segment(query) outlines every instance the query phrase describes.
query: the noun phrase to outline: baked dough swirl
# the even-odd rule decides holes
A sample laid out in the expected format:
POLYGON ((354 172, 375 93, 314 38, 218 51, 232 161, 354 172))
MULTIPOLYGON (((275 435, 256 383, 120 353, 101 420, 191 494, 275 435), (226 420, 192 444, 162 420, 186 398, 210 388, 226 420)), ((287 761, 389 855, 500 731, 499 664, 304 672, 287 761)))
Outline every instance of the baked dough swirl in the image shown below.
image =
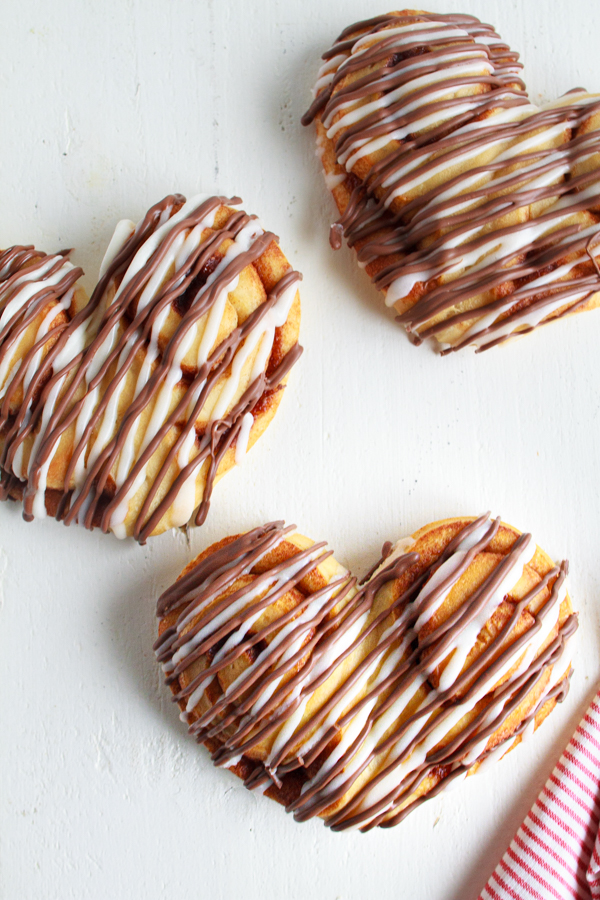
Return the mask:
POLYGON ((76 521, 122 537, 132 535, 140 542, 169 528, 204 521, 215 481, 247 452, 274 416, 288 373, 302 351, 297 342, 301 309, 296 285, 302 276, 291 268, 272 233, 264 230, 256 218, 239 209, 239 198, 196 197, 188 201, 176 193, 155 204, 137 225, 127 220, 118 224, 102 264, 100 279, 89 301, 77 281, 82 273, 63 254, 48 256, 30 247, 13 247, 0 255, 0 438, 3 497, 22 498, 26 520, 51 514, 69 524, 76 521))
POLYGON ((386 305, 394 307, 414 344, 435 337, 443 354, 471 345, 481 351, 570 313, 598 306, 600 295, 600 95, 577 89, 540 108, 530 102, 520 75, 523 66, 491 27, 468 15, 442 15, 406 10, 360 22, 346 29, 324 56, 314 91, 315 100, 302 122, 316 121, 318 153, 341 217, 332 230, 332 246, 339 247, 343 233, 376 286, 384 292, 386 305))
POLYGON ((486 515, 473 519, 449 519, 425 527, 411 537, 385 546, 382 558, 361 585, 334 558, 324 543, 315 543, 277 522, 216 544, 200 555, 158 601, 159 635, 155 650, 191 734, 210 749, 215 765, 232 767, 249 788, 259 788, 284 804, 299 822, 318 815, 333 829, 389 827, 446 785, 475 771, 483 763, 503 755, 533 730, 568 691, 570 664, 568 641, 578 625, 566 588, 567 562, 555 565, 528 535, 486 515))

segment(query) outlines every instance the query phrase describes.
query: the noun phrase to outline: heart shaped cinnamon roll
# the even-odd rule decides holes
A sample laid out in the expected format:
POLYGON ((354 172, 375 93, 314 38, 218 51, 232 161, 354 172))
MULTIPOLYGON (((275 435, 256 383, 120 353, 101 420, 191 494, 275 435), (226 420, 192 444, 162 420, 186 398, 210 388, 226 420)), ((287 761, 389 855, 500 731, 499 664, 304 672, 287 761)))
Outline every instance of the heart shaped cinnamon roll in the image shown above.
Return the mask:
POLYGON ((257 219, 238 208, 241 201, 215 197, 190 199, 173 194, 151 208, 137 225, 129 221, 119 223, 102 264, 100 279, 89 301, 77 281, 83 271, 73 267, 64 254, 49 256, 30 247, 14 247, 0 254, 0 442, 3 498, 23 498, 25 519, 51 514, 69 524, 75 521, 123 536, 133 535, 140 542, 171 527, 204 521, 215 481, 244 456, 275 415, 289 371, 301 353, 298 343, 300 304, 297 287, 300 276, 285 259, 275 235, 263 229, 257 219))
POLYGON ((384 292, 386 305, 394 307, 414 344, 435 337, 443 354, 471 345, 481 351, 567 314, 597 307, 600 295, 600 95, 577 89, 540 108, 528 100, 518 59, 491 27, 468 15, 441 15, 405 9, 347 27, 324 56, 314 92, 315 100, 302 122, 316 121, 318 153, 341 217, 330 233, 332 245, 339 248, 343 234, 376 286, 384 292))
POLYGON ((325 543, 314 543, 278 522, 220 542, 202 553, 158 601, 159 637, 154 648, 191 734, 207 746, 216 765, 231 767, 250 789, 258 788, 285 805, 299 822, 318 815, 334 830, 393 826, 424 800, 493 759, 502 756, 536 728, 568 690, 570 671, 569 639, 578 625, 566 587, 567 562, 555 566, 530 536, 487 516, 439 521, 384 549, 382 558, 361 584, 335 561, 325 543))

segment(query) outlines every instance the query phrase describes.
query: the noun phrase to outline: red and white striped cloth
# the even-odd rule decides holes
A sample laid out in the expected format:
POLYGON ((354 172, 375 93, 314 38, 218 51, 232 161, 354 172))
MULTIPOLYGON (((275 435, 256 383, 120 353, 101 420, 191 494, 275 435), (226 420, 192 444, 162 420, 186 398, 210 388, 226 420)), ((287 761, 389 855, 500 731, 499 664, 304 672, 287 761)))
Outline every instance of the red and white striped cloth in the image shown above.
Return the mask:
POLYGON ((502 859, 481 894, 478 900, 576 900, 600 899, 600 837, 598 833, 600 820, 600 691, 592 702, 564 753, 502 859))

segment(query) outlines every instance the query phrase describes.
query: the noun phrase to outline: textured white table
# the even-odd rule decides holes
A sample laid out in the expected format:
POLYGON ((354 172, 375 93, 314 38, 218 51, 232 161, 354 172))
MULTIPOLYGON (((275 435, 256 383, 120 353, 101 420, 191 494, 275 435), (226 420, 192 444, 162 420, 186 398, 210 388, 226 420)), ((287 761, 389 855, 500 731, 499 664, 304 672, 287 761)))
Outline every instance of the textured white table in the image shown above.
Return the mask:
MULTIPOLYGON (((306 347, 274 423, 244 463, 217 487, 207 525, 190 538, 169 533, 143 547, 47 521, 27 526, 15 504, 0 507, 0 897, 4 900, 119 900, 123 898, 283 898, 463 900, 476 896, 559 755, 599 678, 600 397, 597 376, 600 312, 577 317, 479 357, 467 350, 446 360, 409 344, 345 248, 335 255, 326 243, 333 210, 314 156, 314 133, 299 126, 320 54, 347 23, 388 10, 374 0, 276 0, 215 2, 198 0, 5 1, 0 39, 1 148, 0 246, 32 241, 49 251, 72 245, 90 288, 116 219, 138 216, 169 191, 236 191, 280 238, 293 264, 304 272, 302 342, 306 347), (434 519, 490 509, 526 529, 555 557, 571 558, 571 590, 582 617, 571 694, 536 736, 494 769, 429 802, 395 830, 331 835, 317 820, 299 827, 275 803, 249 793, 227 772, 214 770, 204 752, 188 739, 160 679, 152 654, 155 598, 193 554, 222 535, 280 517, 336 548, 338 558, 362 573, 383 544, 434 519)), ((524 59, 532 99, 552 98, 578 84, 600 89, 600 7, 596 0, 479 0, 435 0, 435 12, 471 12, 492 23, 524 59)))

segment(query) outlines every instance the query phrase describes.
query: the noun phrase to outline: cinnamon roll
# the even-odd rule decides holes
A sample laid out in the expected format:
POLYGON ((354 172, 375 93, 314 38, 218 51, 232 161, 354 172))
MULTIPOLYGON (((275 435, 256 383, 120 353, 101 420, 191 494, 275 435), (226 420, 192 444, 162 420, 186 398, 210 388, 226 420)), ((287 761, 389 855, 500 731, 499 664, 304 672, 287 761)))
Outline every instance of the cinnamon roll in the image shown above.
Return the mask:
POLYGON ((357 23, 344 30, 324 56, 314 91, 315 100, 302 123, 316 122, 318 153, 341 217, 330 233, 332 245, 339 248, 343 234, 390 308, 394 307, 414 344, 435 337, 443 354, 471 345, 481 351, 568 314, 597 307, 600 295, 600 95, 577 89, 540 108, 530 102, 521 75, 522 64, 492 28, 473 17, 404 10, 357 23))
POLYGON ((200 555, 158 601, 159 636, 154 649, 191 735, 207 746, 216 765, 230 767, 252 789, 259 789, 285 805, 299 822, 318 815, 333 829, 392 827, 426 799, 508 751, 531 733, 569 689, 571 637, 578 625, 566 587, 567 562, 555 565, 530 536, 486 514, 478 518, 456 518, 430 524, 410 537, 384 546, 381 560, 360 584, 333 556, 325 543, 315 543, 277 522, 219 542, 200 555))
POLYGON ((82 273, 63 254, 49 256, 30 247, 14 247, 0 254, 0 434, 1 497, 22 498, 26 520, 47 515, 143 541, 171 527, 204 522, 214 483, 246 453, 275 415, 289 371, 302 351, 298 344, 300 304, 297 288, 301 275, 293 270, 280 249, 277 237, 239 207, 239 198, 170 196, 153 206, 139 223, 119 222, 102 263, 99 280, 89 302, 78 281, 82 273))

